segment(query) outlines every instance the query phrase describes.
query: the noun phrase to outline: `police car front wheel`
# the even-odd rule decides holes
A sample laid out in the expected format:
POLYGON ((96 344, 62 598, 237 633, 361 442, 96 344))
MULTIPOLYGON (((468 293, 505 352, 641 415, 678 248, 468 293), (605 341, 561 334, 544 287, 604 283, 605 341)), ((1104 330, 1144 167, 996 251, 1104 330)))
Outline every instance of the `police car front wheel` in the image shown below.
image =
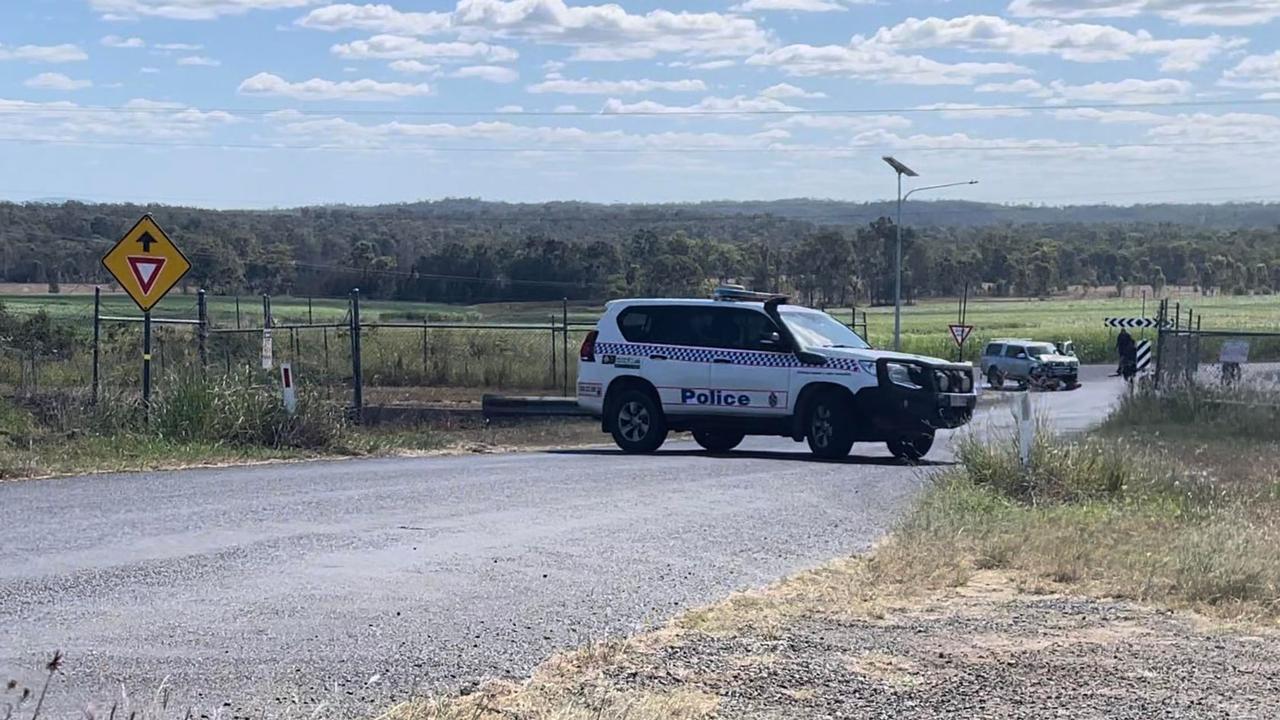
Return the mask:
POLYGON ((730 451, 737 447, 745 438, 745 433, 723 430, 694 430, 693 435, 694 439, 702 448, 714 453, 721 453, 730 451))
POLYGON ((849 403, 838 397, 818 397, 809 403, 806 425, 806 438, 811 452, 822 458, 841 458, 847 456, 852 448, 854 433, 852 412, 849 403))
POLYGON ((668 431, 665 418, 660 407, 648 393, 632 390, 622 394, 613 405, 612 422, 612 435, 617 445, 624 451, 630 453, 648 453, 656 451, 665 441, 668 431))

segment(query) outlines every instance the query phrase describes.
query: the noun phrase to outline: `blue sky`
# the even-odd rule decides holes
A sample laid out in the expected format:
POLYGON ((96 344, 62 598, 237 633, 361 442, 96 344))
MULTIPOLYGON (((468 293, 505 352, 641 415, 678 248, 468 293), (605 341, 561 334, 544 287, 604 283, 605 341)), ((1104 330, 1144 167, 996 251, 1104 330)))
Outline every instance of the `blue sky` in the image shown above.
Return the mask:
POLYGON ((881 0, 628 0, 615 4, 545 0, 392 1, 374 4, 281 0, 16 0, 0 5, 0 167, 0 199, 55 198, 267 208, 333 202, 370 203, 466 196, 505 200, 674 201, 808 196, 866 201, 893 195, 893 176, 879 157, 892 153, 922 173, 916 185, 978 179, 980 183, 933 196, 1049 204, 1275 199, 1280 143, 1280 0, 881 0))

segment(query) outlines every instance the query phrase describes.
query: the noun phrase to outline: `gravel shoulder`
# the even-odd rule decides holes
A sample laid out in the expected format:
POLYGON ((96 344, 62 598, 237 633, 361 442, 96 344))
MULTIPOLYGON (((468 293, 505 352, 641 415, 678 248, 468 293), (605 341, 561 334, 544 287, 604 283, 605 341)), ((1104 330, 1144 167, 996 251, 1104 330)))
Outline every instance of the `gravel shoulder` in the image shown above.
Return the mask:
POLYGON ((844 559, 772 586, 682 616, 664 629, 617 644, 586 649, 554 658, 522 684, 493 682, 462 698, 402 705, 389 713, 394 720, 434 720, 438 718, 556 717, 651 718, 1045 718, 1271 718, 1280 699, 1280 634, 1273 630, 1217 624, 1196 614, 1167 611, 1128 602, 1059 594, 1051 588, 1027 586, 1013 573, 982 571, 964 585, 917 597, 870 592, 845 585, 866 578, 864 562, 844 559))

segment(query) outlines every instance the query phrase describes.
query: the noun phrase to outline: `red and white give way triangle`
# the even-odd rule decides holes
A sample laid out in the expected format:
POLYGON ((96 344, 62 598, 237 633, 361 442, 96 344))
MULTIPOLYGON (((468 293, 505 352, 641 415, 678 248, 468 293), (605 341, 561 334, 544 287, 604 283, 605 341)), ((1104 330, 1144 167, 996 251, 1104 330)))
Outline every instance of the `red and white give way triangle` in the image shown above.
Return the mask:
POLYGON ((127 258, 131 271, 144 295, 149 295, 160 275, 162 269, 167 262, 166 258, 149 256, 128 256, 127 258))

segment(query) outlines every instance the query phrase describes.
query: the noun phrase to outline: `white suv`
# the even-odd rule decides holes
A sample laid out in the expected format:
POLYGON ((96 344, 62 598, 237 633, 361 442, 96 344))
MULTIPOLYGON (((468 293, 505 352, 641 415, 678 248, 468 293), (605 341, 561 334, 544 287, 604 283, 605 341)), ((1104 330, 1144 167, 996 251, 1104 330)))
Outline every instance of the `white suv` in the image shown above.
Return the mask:
POLYGON ((717 300, 676 299, 624 300, 609 302, 602 318, 581 346, 577 392, 578 404, 598 418, 623 451, 640 453, 657 451, 670 431, 691 431, 698 444, 713 452, 729 452, 748 435, 772 435, 807 441, 813 453, 826 458, 846 457, 855 441, 884 442, 895 456, 916 460, 931 450, 936 429, 960 427, 971 419, 976 402, 972 366, 926 357, 873 350, 861 337, 827 313, 787 304, 785 298, 735 291, 717 291, 717 300))

